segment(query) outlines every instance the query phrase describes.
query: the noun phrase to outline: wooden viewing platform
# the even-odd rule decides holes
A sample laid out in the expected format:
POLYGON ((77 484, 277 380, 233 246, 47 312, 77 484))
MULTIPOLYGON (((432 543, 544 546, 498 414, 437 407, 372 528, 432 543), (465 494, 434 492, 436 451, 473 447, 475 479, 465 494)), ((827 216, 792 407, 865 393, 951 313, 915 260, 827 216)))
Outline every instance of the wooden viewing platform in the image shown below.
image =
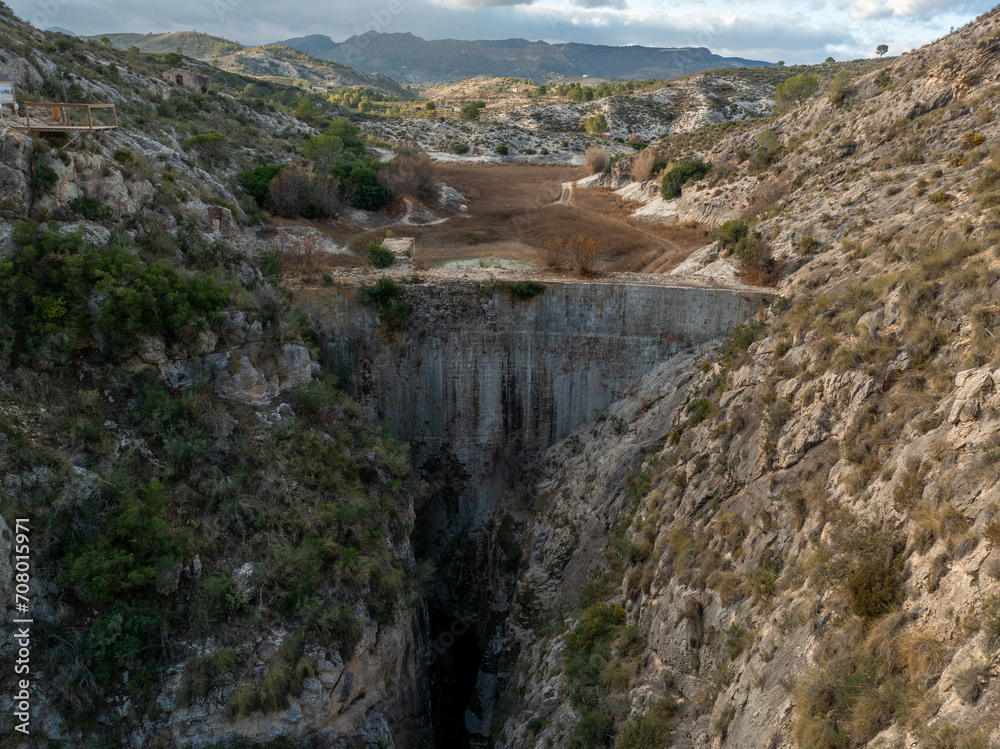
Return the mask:
POLYGON ((114 104, 87 104, 47 103, 25 103, 25 117, 5 115, 0 121, 0 125, 34 132, 57 133, 103 132, 118 130, 117 114, 114 104), (97 118, 94 113, 99 113, 97 118))

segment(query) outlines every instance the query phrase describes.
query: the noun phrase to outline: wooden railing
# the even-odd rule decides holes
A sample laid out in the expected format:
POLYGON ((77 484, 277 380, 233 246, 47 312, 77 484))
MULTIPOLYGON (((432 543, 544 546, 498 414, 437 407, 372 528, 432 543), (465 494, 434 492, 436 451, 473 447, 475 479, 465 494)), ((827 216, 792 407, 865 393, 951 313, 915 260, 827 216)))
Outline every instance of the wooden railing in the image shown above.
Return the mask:
POLYGON ((117 114, 114 104, 26 103, 25 108, 24 128, 31 131, 40 132, 98 132, 118 130, 117 114), (95 118, 95 110, 103 110, 106 114, 110 109, 110 120, 106 116, 102 119, 95 118))

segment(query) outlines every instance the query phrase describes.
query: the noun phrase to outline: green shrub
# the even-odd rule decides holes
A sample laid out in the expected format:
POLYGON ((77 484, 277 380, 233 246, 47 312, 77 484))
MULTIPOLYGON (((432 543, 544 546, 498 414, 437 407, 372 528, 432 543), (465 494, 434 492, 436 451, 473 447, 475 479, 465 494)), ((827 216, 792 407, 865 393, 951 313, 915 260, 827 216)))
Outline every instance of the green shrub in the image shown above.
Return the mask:
POLYGON ((749 234, 749 228, 747 222, 741 219, 735 219, 726 222, 720 227, 712 232, 712 236, 721 243, 723 248, 730 251, 741 240, 749 234))
POLYGON ((370 265, 379 269, 383 269, 393 264, 395 260, 395 255, 391 250, 375 242, 370 242, 367 247, 367 260, 370 265))
POLYGON ((40 190, 50 190, 57 183, 59 178, 57 173, 48 166, 46 155, 41 149, 37 149, 32 156, 31 165, 31 177, 30 184, 33 189, 40 190))
POLYGON ((661 189, 663 199, 672 199, 681 197, 683 185, 690 181, 696 181, 701 179, 709 172, 709 166, 699 159, 689 161, 681 161, 664 176, 661 189))
POLYGON ((609 126, 605 115, 601 114, 596 114, 587 118, 584 125, 586 132, 593 134, 603 134, 609 132, 609 126))
POLYGON ((532 281, 519 281, 517 282, 506 282, 502 285, 511 295, 514 299, 523 301, 531 299, 545 291, 545 285, 541 283, 532 281))
POLYGON ((229 152, 229 139, 224 135, 217 133, 207 133, 194 136, 186 140, 183 144, 184 150, 197 150, 202 157, 210 163, 217 164, 223 161, 229 152))
POLYGON ((509 154, 509 147, 505 144, 499 144, 495 149, 495 153, 499 154, 504 156, 509 154))
POLYGON ((399 298, 402 292, 401 288, 391 277, 383 276, 374 285, 361 289, 357 295, 357 301, 362 304, 372 304, 376 306, 383 321, 383 325, 387 331, 392 332, 400 330, 405 327, 411 313, 410 305, 405 301, 399 298))
POLYGON ((478 120, 479 118, 482 107, 479 107, 477 103, 474 102, 462 107, 459 113, 460 118, 467 121, 471 121, 478 120))
POLYGON ((614 749, 665 749, 670 743, 670 734, 676 724, 677 705, 672 699, 666 698, 660 700, 647 712, 641 715, 633 716, 621 729, 614 744, 614 749))
POLYGON ((1000 594, 995 594, 985 600, 981 612, 981 620, 982 628, 987 637, 987 646, 991 651, 1000 648, 1000 594))
POLYGON ((755 320, 743 325, 737 326, 729 335, 725 341, 718 349, 719 363, 731 370, 739 368, 746 359, 748 348, 754 343, 765 337, 767 333, 767 324, 763 321, 755 320))
POLYGON ((171 565, 180 558, 181 547, 163 514, 170 502, 162 484, 153 481, 131 496, 115 496, 115 504, 102 532, 97 538, 80 544, 60 576, 67 588, 73 588, 77 596, 88 603, 105 604, 124 598, 134 598, 137 594, 151 592, 156 578, 157 568, 171 565))
POLYGON ((246 172, 241 176, 241 186, 246 193, 252 196, 260 208, 265 207, 270 191, 270 187, 274 179, 285 166, 281 164, 261 166, 246 172))
POLYGON ((709 417, 714 407, 712 401, 706 398, 700 398, 692 401, 686 406, 686 411, 691 414, 690 422, 690 426, 696 426, 709 417))
POLYGON ((110 210, 103 205, 100 201, 86 196, 79 196, 69 201, 68 205, 69 209, 75 213, 82 215, 85 219, 93 221, 98 221, 110 218, 112 214, 110 210))
POLYGON ((161 335, 170 343, 185 340, 207 326, 208 319, 228 303, 229 291, 210 278, 183 275, 168 266, 148 265, 126 248, 116 244, 98 250, 79 234, 63 234, 49 230, 42 231, 31 222, 17 224, 13 238, 19 252, 0 261, 0 359, 15 357, 27 364, 41 354, 42 360, 64 364, 79 342, 91 339, 96 328, 110 353, 134 347, 136 334, 161 335), (95 294, 99 300, 96 312, 88 302, 95 294))
POLYGON ((614 627, 623 623, 625 619, 624 611, 620 605, 609 606, 605 604, 594 604, 584 611, 577 623, 566 639, 567 651, 574 654, 590 652, 600 640, 604 639, 612 632, 614 627))

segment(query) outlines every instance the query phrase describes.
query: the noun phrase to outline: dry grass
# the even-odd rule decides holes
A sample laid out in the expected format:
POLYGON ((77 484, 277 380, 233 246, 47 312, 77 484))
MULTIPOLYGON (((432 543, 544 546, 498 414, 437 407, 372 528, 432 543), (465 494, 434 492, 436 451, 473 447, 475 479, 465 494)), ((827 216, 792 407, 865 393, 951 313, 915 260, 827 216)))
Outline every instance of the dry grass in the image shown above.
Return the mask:
POLYGON ((589 176, 602 171, 607 165, 612 157, 612 153, 611 149, 605 146, 593 146, 586 151, 584 158, 585 163, 589 176))
POLYGON ((565 257, 565 243, 561 236, 541 244, 537 250, 539 258, 546 267, 555 270, 560 269, 563 265, 565 257))
POLYGON ((765 212, 791 192, 791 185, 787 180, 779 179, 771 179, 760 183, 755 193, 754 198, 746 212, 746 216, 754 216, 765 212))
POLYGON ((567 250, 577 270, 583 275, 593 275, 596 269, 597 261, 597 247, 594 241, 582 235, 578 235, 567 243, 567 250))
POLYGON ((662 154, 658 149, 649 147, 643 150, 636 155, 632 162, 632 178, 638 182, 644 182, 649 180, 652 175, 654 165, 663 158, 662 154))
MULTIPOLYGON (((628 214, 635 208, 607 190, 576 188, 571 206, 557 204, 563 183, 581 178, 584 172, 579 167, 508 164, 495 166, 444 163, 434 165, 436 176, 462 193, 468 199, 469 215, 431 226, 393 228, 400 235, 420 236, 417 262, 430 263, 437 259, 480 257, 500 241, 538 249, 559 238, 567 240, 580 234, 594 241, 597 248, 596 271, 639 271, 655 262, 664 271, 679 264, 690 252, 709 243, 709 237, 699 226, 648 224, 631 218, 628 214)), ((538 252, 531 249, 514 257, 535 260, 538 252)))

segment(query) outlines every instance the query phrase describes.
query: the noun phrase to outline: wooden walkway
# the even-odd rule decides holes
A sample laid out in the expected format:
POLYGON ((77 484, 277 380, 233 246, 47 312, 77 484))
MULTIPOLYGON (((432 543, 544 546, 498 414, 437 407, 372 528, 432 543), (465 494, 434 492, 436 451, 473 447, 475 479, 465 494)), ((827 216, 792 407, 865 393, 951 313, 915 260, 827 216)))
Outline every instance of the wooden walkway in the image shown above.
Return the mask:
POLYGON ((86 132, 95 133, 119 130, 115 104, 28 103, 24 105, 25 117, 9 116, 5 115, 0 125, 20 130, 43 133, 77 133, 86 132))

